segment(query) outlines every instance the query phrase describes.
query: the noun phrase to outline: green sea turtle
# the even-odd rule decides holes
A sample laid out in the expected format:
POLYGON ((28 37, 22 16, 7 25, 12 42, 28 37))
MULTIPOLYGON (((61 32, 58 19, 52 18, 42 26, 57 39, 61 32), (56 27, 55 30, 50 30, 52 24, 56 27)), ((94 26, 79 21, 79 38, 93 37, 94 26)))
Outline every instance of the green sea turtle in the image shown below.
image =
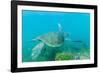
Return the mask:
POLYGON ((33 40, 33 41, 37 41, 38 40, 51 47, 60 47, 64 42, 66 36, 68 36, 68 33, 66 32, 64 32, 63 33, 62 28, 60 24, 58 24, 58 28, 59 28, 58 32, 49 32, 46 34, 39 36, 34 39, 33 40))
MULTIPOLYGON (((35 47, 33 48, 32 55, 33 58, 36 58, 40 54, 40 50, 42 50, 44 46, 44 45, 47 45, 47 46, 55 48, 54 47, 59 47, 63 45, 66 36, 68 36, 68 33, 67 32, 64 32, 62 31, 62 28, 60 24, 58 24, 58 32, 49 32, 43 35, 41 35, 37 37, 35 39, 33 39, 33 41, 40 41, 40 43, 37 44, 35 47), (40 49, 40 50, 39 49, 40 49)), ((68 40, 67 38, 66 40, 68 40)))

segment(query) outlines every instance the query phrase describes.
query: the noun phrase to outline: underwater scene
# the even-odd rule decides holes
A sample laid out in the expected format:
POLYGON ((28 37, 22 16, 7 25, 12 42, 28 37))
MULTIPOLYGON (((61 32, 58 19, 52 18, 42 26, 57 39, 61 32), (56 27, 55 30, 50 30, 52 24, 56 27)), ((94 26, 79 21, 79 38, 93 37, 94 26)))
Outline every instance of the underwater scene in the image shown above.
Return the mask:
POLYGON ((22 10, 22 62, 34 62, 51 61, 62 61, 67 60, 65 61, 74 60, 81 60, 90 59, 90 15, 89 13, 71 12, 64 12, 48 11, 44 11, 26 10, 22 10))

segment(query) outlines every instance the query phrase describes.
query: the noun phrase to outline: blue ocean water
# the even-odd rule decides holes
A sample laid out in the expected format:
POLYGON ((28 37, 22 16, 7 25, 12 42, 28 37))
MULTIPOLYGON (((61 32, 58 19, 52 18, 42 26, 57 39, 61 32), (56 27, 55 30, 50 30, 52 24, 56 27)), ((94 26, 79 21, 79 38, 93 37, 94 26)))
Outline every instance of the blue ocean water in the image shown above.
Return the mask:
POLYGON ((58 31, 58 23, 60 23, 62 27, 64 32, 68 32, 69 34, 69 38, 74 41, 82 41, 86 44, 89 49, 90 47, 90 14, 88 13, 84 13, 68 12, 53 12, 41 11, 27 10, 23 10, 22 13, 22 49, 23 49, 22 53, 23 57, 23 61, 30 56, 31 50, 37 43, 32 42, 32 39, 36 38, 36 37, 49 32, 53 32, 58 31))

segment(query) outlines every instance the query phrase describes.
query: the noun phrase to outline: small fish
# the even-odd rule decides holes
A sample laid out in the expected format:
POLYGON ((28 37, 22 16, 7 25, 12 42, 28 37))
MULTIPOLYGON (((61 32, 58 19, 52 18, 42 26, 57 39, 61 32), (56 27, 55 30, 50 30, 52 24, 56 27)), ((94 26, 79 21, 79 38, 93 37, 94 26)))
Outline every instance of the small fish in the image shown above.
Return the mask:
POLYGON ((83 43, 83 41, 79 40, 75 40, 77 41, 71 41, 74 42, 83 43))

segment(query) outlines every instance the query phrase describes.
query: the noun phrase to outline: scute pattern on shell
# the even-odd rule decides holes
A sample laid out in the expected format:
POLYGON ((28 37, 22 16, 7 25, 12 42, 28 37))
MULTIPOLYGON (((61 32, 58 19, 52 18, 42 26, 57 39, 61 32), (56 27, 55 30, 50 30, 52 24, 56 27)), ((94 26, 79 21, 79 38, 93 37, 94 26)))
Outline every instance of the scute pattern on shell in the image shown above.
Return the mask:
POLYGON ((55 47, 60 46, 63 44, 64 40, 64 36, 61 34, 57 32, 50 32, 48 33, 38 37, 38 40, 40 40, 49 46, 55 47))

